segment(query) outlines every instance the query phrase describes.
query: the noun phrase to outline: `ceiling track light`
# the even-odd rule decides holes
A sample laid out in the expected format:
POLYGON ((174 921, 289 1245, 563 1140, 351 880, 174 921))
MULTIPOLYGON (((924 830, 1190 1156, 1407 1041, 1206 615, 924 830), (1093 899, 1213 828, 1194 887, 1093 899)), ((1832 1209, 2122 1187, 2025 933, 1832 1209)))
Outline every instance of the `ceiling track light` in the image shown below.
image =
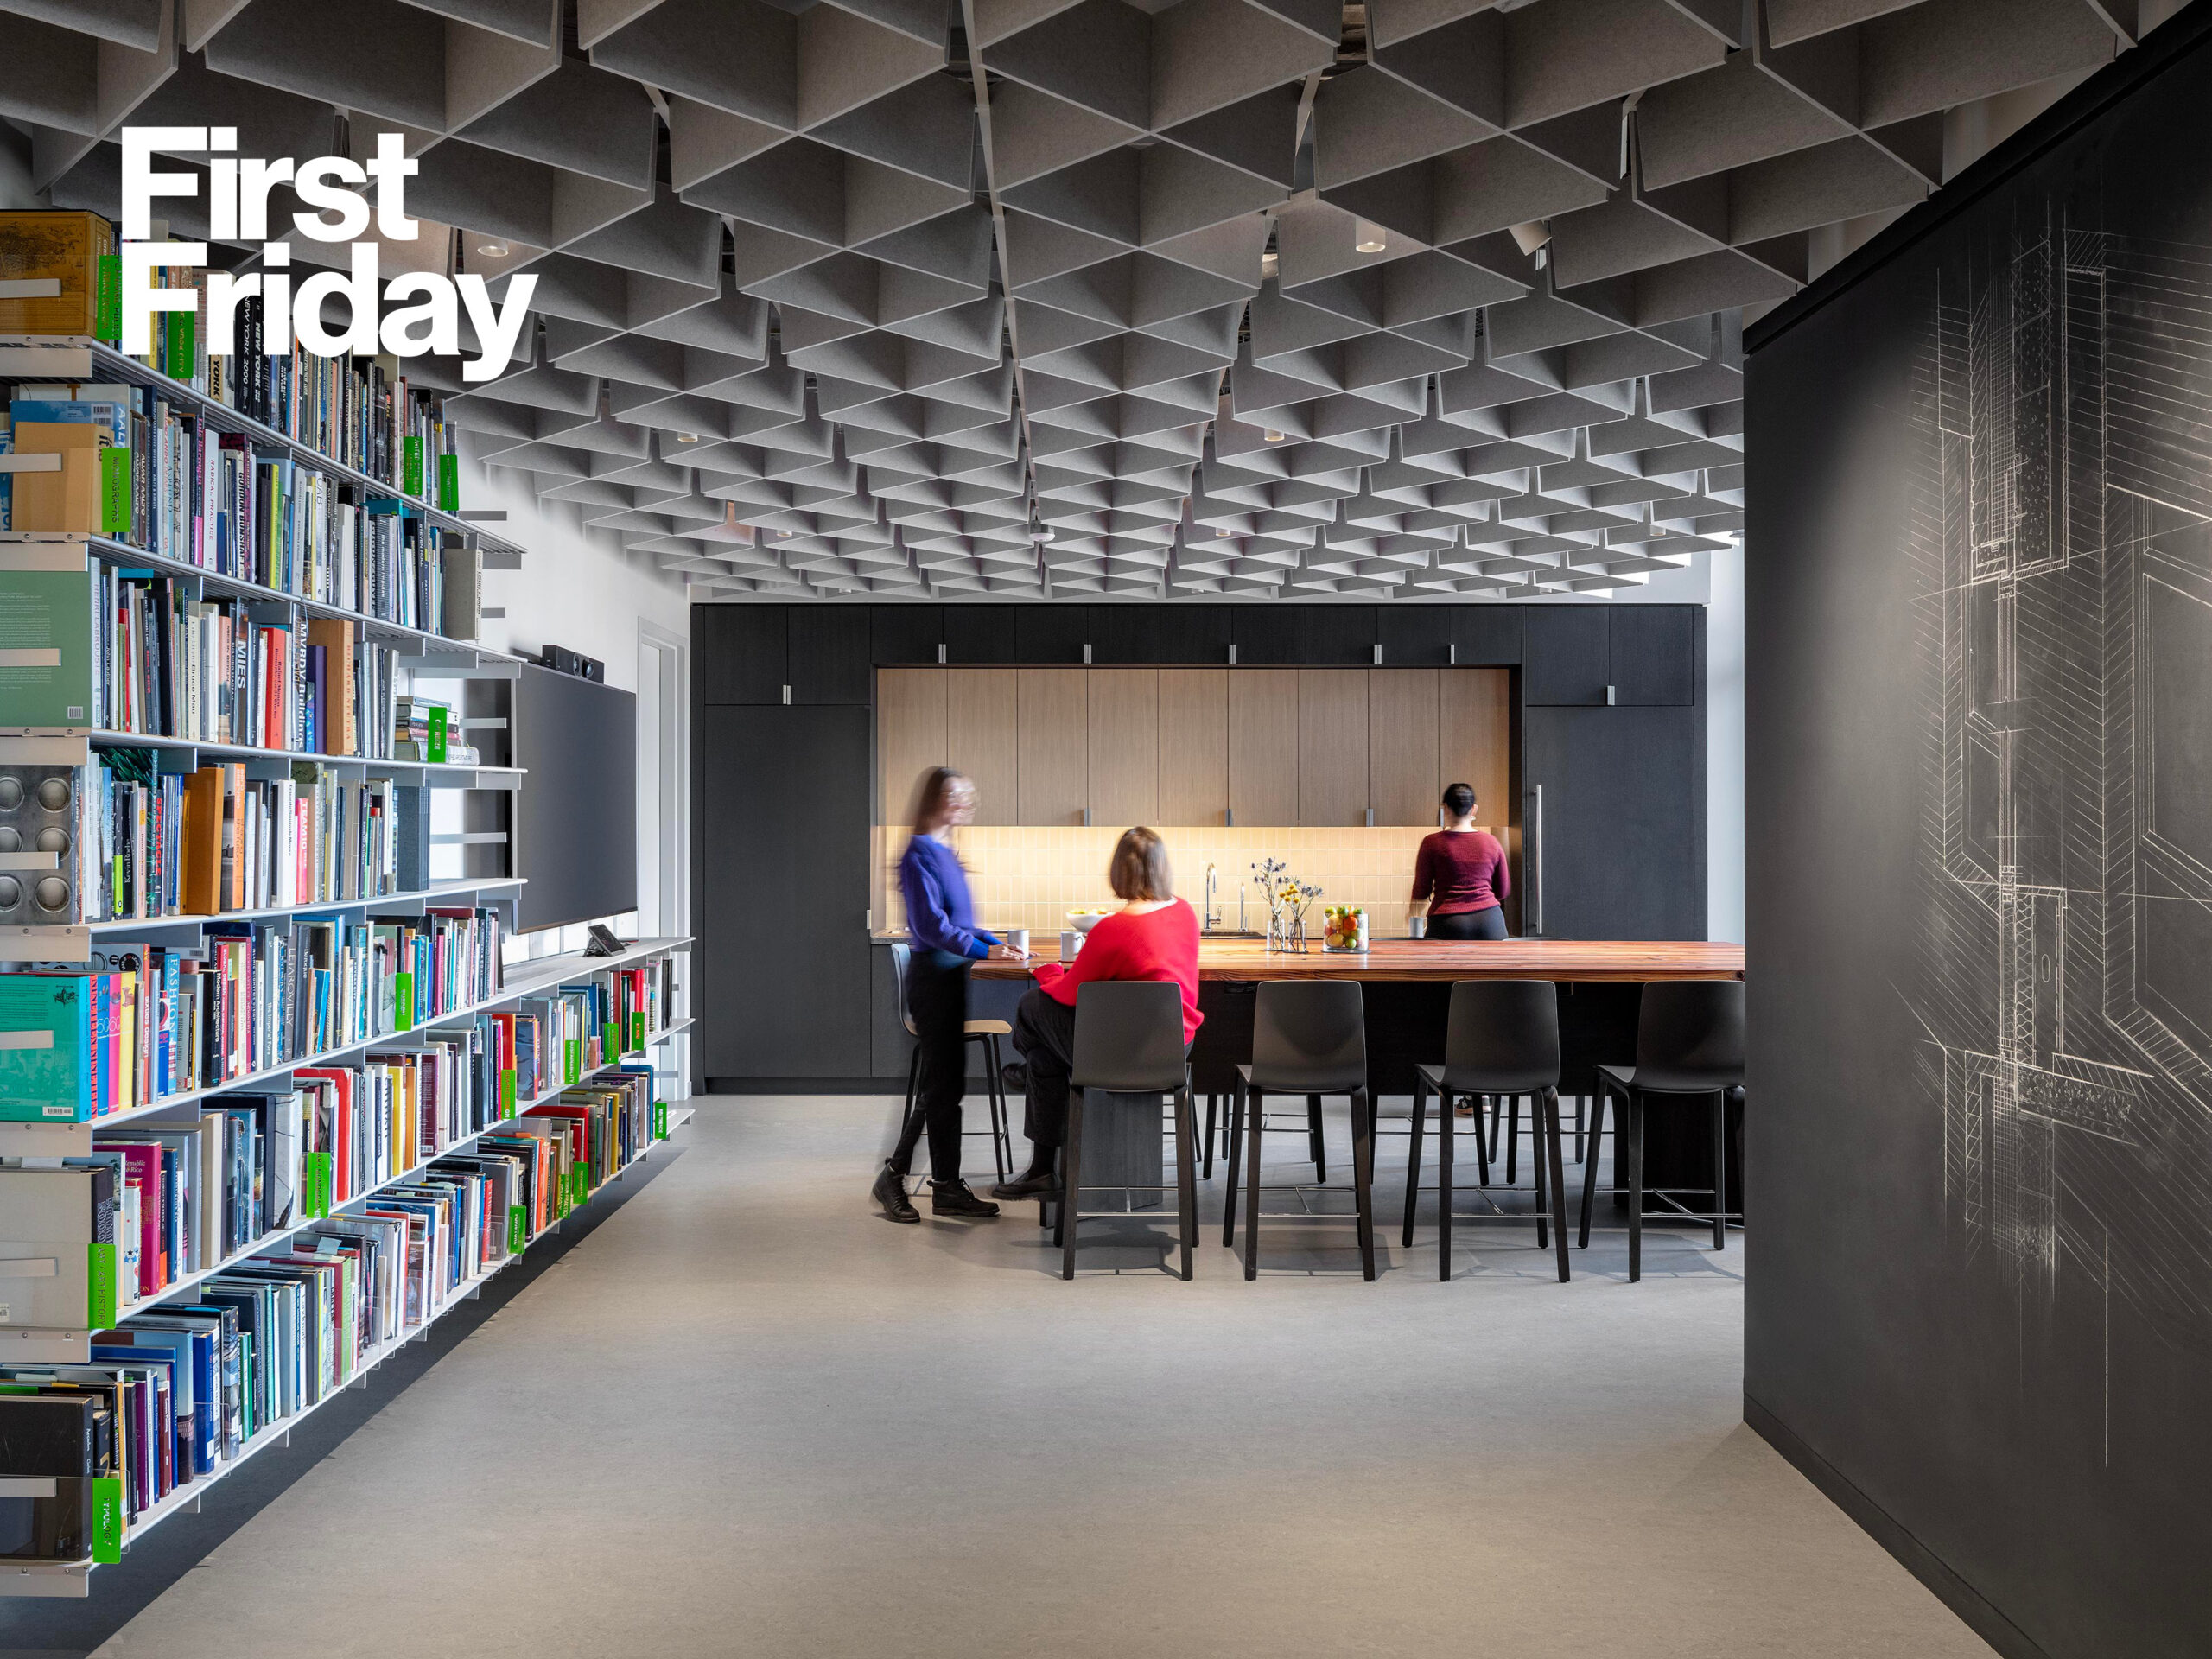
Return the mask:
POLYGON ((1387 234, 1383 227, 1375 222, 1363 219, 1355 219, 1355 250, 1363 254, 1375 254, 1385 251, 1387 247, 1387 234))

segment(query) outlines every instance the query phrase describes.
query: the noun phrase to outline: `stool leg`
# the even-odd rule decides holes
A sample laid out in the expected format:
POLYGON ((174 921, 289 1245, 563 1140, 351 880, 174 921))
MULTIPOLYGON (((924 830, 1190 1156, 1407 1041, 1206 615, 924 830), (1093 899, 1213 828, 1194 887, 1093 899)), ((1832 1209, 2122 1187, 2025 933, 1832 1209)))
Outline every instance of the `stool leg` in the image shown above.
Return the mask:
POLYGON ((1514 1095, 1506 1097, 1505 1184, 1510 1186, 1517 1184, 1517 1147, 1520 1116, 1520 1096, 1514 1095))
MULTIPOLYGON (((1424 1123, 1427 1113, 1427 1085, 1425 1078, 1417 1074, 1411 1121, 1409 1150, 1402 1239, 1402 1247, 1410 1249, 1413 1243, 1424 1123)), ((1448 1095, 1440 1103, 1441 1111, 1447 1116, 1452 1109, 1448 1095)))
POLYGON ((1716 1091, 1713 1109, 1713 1154, 1715 1185, 1714 1198, 1713 1243, 1716 1252, 1726 1248, 1726 1092, 1716 1091))
POLYGON ((1372 1096, 1363 1089, 1353 1092, 1350 1100, 1352 1120, 1355 1192, 1358 1234, 1363 1278, 1371 1283, 1376 1277, 1376 1268, 1372 1189, 1374 1121, 1372 1096))
POLYGON ((1545 1117, 1544 1135, 1545 1155, 1549 1162, 1551 1216, 1560 1282, 1567 1282, 1570 1276, 1559 1103, 1556 1090, 1548 1090, 1539 1099, 1539 1107, 1545 1117))
POLYGON ((1175 1094, 1174 1103, 1176 1122, 1181 1278, 1187 1282, 1192 1279, 1192 1255, 1198 1227, 1193 1160, 1194 1103, 1187 1086, 1175 1094))
POLYGON ((1212 1178, 1217 1101, 1219 1096, 1210 1092, 1207 1096, 1206 1118, 1205 1126, 1203 1172, 1205 1179, 1210 1181, 1212 1178))
POLYGON ((995 1033, 986 1033, 984 1042, 985 1058, 990 1078, 989 1099, 992 1118, 995 1161, 1001 1183, 1009 1178, 1011 1155, 1008 1107, 1001 1071, 1001 1057, 995 1033))
POLYGON ((1585 1166, 1586 1172, 1580 1219, 1579 1248, 1588 1248, 1597 1172, 1597 1148, 1599 1137, 1602 1134, 1608 1095, 1605 1086, 1601 1081, 1592 1097, 1589 1156, 1585 1166))
MULTIPOLYGON (((1439 1161, 1438 1202, 1439 1249, 1439 1280, 1448 1281, 1452 1275, 1452 1231, 1455 1143, 1453 1098, 1448 1090, 1443 1095, 1440 1107, 1437 1143, 1439 1161)), ((1484 1136, 1480 1116, 1475 1121, 1477 1143, 1479 1149, 1484 1136)))
POLYGON ((1499 1156, 1499 1130, 1503 1117, 1502 1105, 1497 1096, 1485 1095, 1480 1097, 1479 1113, 1488 1113, 1488 1161, 1495 1163, 1499 1156))
POLYGON ((1485 1189, 1491 1182, 1491 1154, 1484 1130, 1481 1106, 1478 1103, 1474 1124, 1476 1131, 1474 1141, 1480 1185, 1485 1189))
POLYGON ((1315 1167, 1317 1182, 1325 1183, 1327 1177, 1325 1163, 1325 1152, 1320 1096, 1310 1094, 1307 1097, 1309 1139, 1311 1159, 1315 1167))
POLYGON ((1224 1221, 1223 1242, 1225 1247, 1233 1246, 1242 1142, 1248 1106, 1248 1093, 1241 1081, 1230 1096, 1224 1166, 1224 1221))
POLYGON ((1064 1167, 1063 1189, 1059 1211, 1059 1242, 1062 1248, 1061 1277, 1065 1280, 1073 1279, 1079 1186, 1079 1170, 1084 1096, 1086 1091, 1081 1089, 1071 1089, 1066 1138, 1063 1150, 1064 1167))
POLYGON ((1262 1092, 1255 1088, 1247 1090, 1247 1108, 1251 1118, 1248 1139, 1246 1175, 1246 1235, 1244 1274, 1248 1281, 1255 1279, 1259 1258, 1259 1203, 1263 1115, 1262 1092))
POLYGON ((1573 1124, 1573 1161, 1579 1165, 1584 1161, 1584 1135, 1585 1097, 1579 1093, 1574 1098, 1573 1124))
POLYGON ((1645 1106, 1641 1092, 1631 1086, 1628 1092, 1627 1116, 1628 1120, 1630 1202, 1630 1281, 1634 1282, 1640 1279, 1643 1201, 1643 1134, 1645 1106))
POLYGON ((1548 1247, 1548 1205, 1546 1166, 1543 1150, 1543 1115, 1541 1094, 1530 1096, 1531 1159, 1532 1176, 1535 1190, 1537 1248, 1541 1250, 1548 1247))

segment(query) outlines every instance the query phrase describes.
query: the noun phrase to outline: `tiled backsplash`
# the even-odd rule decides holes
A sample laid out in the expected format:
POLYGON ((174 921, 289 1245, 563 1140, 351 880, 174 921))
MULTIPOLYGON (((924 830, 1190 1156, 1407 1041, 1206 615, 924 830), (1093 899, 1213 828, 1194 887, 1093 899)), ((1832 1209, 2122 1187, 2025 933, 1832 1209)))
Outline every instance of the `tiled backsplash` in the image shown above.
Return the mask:
MULTIPOLYGON (((1243 926, 1263 931, 1266 908, 1249 866, 1271 855, 1289 863, 1295 876, 1324 889, 1307 913, 1308 930, 1319 933, 1320 909, 1333 903, 1364 906, 1373 937, 1404 934, 1415 851, 1428 829, 1402 826, 1377 828, 1180 828, 1165 831, 1178 895, 1202 911, 1206 864, 1217 866, 1216 904, 1220 928, 1238 927, 1238 888, 1246 887, 1243 926)), ((1061 931, 1068 909, 1115 906, 1106 874, 1112 850, 1125 826, 1105 828, 970 827, 955 832, 954 845, 967 868, 981 920, 992 930, 1024 925, 1039 935, 1061 931)), ((876 914, 894 931, 906 925, 894 871, 909 832, 893 827, 876 830, 882 898, 876 914)))

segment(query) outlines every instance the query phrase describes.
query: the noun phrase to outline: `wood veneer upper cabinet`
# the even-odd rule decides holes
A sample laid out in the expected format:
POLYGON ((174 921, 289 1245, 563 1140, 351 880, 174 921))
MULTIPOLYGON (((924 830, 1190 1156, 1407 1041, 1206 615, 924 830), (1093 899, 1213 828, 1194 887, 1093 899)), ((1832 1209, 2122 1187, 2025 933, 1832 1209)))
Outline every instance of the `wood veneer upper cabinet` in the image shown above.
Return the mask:
POLYGON ((1441 785, 1439 779, 1439 679, 1445 671, 1431 668, 1371 670, 1368 684, 1368 802, 1376 825, 1427 825, 1434 823, 1441 785))
POLYGON ((1439 721, 1440 790, 1455 782, 1467 782, 1478 794, 1477 823, 1490 827, 1503 840, 1515 805, 1510 796, 1511 712, 1510 670, 1471 668, 1442 671, 1440 677, 1439 721))
POLYGON ((1080 668, 1017 670, 1017 728, 1018 823, 1023 825, 1078 825, 1083 823, 1088 787, 1087 671, 1080 668))
POLYGON ((1369 671, 1357 669, 1298 670, 1298 823, 1302 825, 1365 825, 1369 804, 1369 671))
POLYGON ((1159 674, 1157 823, 1166 826, 1217 826, 1224 823, 1230 800, 1229 687, 1230 671, 1224 668, 1163 668, 1159 674))
POLYGON ((1235 823, 1242 827, 1291 826, 1299 823, 1300 723, 1298 670, 1238 670, 1227 677, 1229 807, 1235 823))
POLYGON ((946 764, 967 773, 976 785, 977 804, 974 822, 980 825, 1012 825, 1019 821, 1016 671, 1009 669, 946 669, 946 764))
POLYGON ((924 769, 947 764, 946 671, 931 668, 878 670, 876 678, 876 747, 878 764, 877 823, 903 825, 915 783, 924 769))
POLYGON ((1088 801, 1093 824, 1103 825, 1149 824, 1157 817, 1159 764, 1158 671, 1151 669, 1093 669, 1087 677, 1088 801))

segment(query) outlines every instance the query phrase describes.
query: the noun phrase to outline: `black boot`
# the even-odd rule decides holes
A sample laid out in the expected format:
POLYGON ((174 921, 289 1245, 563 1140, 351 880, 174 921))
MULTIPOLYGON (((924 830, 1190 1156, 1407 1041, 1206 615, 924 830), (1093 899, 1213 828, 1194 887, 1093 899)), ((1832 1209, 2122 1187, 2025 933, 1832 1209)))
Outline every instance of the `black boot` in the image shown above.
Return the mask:
POLYGON ((998 1205, 977 1198, 962 1180, 939 1182, 933 1179, 931 1183, 932 1214, 978 1219, 996 1217, 1000 1212, 998 1205))
POLYGON ((991 1190, 993 1198, 1006 1200, 1026 1200, 1047 1198, 1057 1195, 1059 1184, 1051 1161, 1033 1166, 1014 1179, 996 1185, 991 1190))
POLYGON ((887 1161, 872 1187, 872 1198, 880 1205, 888 1219, 900 1223, 918 1223, 919 1213, 912 1204, 904 1188, 904 1176, 887 1161))

